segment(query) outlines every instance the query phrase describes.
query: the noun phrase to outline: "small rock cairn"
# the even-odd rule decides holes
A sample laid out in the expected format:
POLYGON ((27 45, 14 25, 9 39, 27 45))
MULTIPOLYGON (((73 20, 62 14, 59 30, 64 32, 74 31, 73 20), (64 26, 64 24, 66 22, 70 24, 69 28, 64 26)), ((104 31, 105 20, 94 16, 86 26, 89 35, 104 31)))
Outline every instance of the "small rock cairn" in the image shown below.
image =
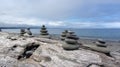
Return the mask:
POLYGON ((75 32, 69 31, 66 36, 65 41, 62 46, 64 48, 62 49, 69 50, 77 50, 80 46, 77 41, 79 38, 73 33, 75 32))
POLYGON ((68 30, 64 30, 66 31, 62 32, 60 39, 63 41, 65 40, 66 35, 68 32, 68 30))
POLYGON ((26 32, 28 35, 32 35, 32 31, 31 33, 30 28, 27 28, 26 32))
POLYGON ((40 33, 41 37, 46 38, 50 38, 49 34, 44 24, 41 28, 40 33))
POLYGON ((105 44, 107 43, 103 40, 101 39, 98 39, 97 42, 94 43, 99 47, 107 47, 105 44))
POLYGON ((24 36, 25 32, 26 34, 25 30, 26 29, 20 29, 20 36, 24 36))

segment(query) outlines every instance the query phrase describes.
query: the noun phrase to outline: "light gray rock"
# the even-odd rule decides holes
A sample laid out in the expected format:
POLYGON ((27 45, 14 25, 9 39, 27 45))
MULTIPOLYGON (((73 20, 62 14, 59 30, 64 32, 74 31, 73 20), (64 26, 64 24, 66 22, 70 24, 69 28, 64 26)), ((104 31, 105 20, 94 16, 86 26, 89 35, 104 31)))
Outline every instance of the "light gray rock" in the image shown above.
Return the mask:
POLYGON ((118 50, 110 52, 110 55, 116 59, 120 60, 120 50, 118 50))
MULTIPOLYGON (((107 64, 105 65, 109 67, 111 66, 116 67, 120 67, 116 65, 119 65, 120 63, 117 64, 115 61, 111 61, 110 57, 107 56, 101 53, 93 51, 80 48, 81 49, 69 51, 63 50, 62 45, 63 45, 60 41, 56 40, 47 39, 45 38, 41 38, 37 37, 29 38, 25 37, 27 38, 25 40, 21 39, 24 37, 19 37, 17 40, 13 41, 12 41, 6 38, 11 34, 7 33, 4 33, 0 32, 0 64, 1 66, 12 67, 86 67, 90 64, 92 63, 103 64, 107 64), (40 44, 40 46, 32 52, 26 51, 26 53, 31 53, 32 55, 28 58, 24 58, 23 60, 19 60, 15 57, 17 57, 23 53, 24 51, 25 53, 25 48, 28 44, 30 45, 32 43, 36 43, 40 44), (15 46, 16 44, 16 48, 15 46)), ((115 58, 114 60, 116 60, 115 58)))

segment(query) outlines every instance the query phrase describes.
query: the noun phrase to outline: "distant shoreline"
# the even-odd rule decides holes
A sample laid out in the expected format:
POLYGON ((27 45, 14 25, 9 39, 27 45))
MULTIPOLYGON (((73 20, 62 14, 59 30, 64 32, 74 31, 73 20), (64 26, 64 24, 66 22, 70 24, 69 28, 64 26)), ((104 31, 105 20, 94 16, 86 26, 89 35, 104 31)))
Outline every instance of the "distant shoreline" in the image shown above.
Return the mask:
MULTIPOLYGON (((59 29, 61 28, 47 28, 47 29, 49 33, 49 34, 57 36, 60 36, 61 32, 63 32, 65 30, 69 30, 75 32, 75 34, 79 37, 83 39, 102 39, 116 41, 120 41, 120 34, 119 36, 120 32, 120 29, 72 29, 68 28, 70 29, 65 28, 61 29, 63 28, 59 29)), ((4 31, 14 33, 19 33, 20 31, 20 29, 5 29, 1 30, 4 31)), ((40 33, 40 27, 38 28, 31 29, 32 33, 36 35, 39 35, 40 33)))
MULTIPOLYGON (((91 36, 79 36, 78 35, 79 39, 86 40, 93 40, 102 39, 106 41, 107 41, 120 42, 120 40, 118 39, 108 39, 96 37, 91 37, 93 36, 89 37, 91 36)), ((49 34, 53 37, 51 38, 54 39, 59 40, 60 38, 60 34, 49 34)), ((10 32, 5 32, 11 34, 19 35, 19 31, 18 33, 10 32)), ((36 37, 40 35, 38 34, 32 34, 36 37)))

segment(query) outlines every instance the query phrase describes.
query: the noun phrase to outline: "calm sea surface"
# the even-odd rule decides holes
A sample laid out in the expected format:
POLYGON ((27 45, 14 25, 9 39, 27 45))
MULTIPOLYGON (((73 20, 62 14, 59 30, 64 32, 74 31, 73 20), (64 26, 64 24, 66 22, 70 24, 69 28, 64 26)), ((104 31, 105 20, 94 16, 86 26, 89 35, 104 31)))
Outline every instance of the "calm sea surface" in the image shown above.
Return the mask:
MULTIPOLYGON (((75 32, 77 36, 81 37, 92 38, 96 38, 109 39, 116 40, 120 40, 120 29, 68 29, 69 30, 70 30, 75 32)), ((50 34, 55 34, 60 35, 61 32, 65 30, 67 29, 64 29, 55 29, 52 28, 48 29, 48 30, 50 34)), ((3 29, 3 31, 10 32, 20 33, 18 32, 21 30, 18 29, 3 29)), ((31 29, 32 33, 35 34, 39 34, 40 33, 40 29, 31 29)))

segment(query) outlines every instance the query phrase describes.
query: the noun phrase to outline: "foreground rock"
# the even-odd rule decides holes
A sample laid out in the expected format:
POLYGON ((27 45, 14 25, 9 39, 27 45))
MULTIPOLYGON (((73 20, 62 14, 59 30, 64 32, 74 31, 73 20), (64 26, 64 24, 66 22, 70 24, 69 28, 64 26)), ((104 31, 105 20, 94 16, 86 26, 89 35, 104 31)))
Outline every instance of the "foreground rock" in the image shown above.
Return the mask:
POLYGON ((11 36, 10 34, 6 33, 0 32, 0 67, 95 67, 95 64, 97 64, 97 66, 96 67, 100 67, 101 65, 105 67, 119 67, 120 63, 116 62, 116 59, 110 57, 105 55, 105 54, 100 53, 89 50, 84 49, 80 48, 81 49, 71 51, 67 51, 62 48, 62 44, 58 41, 49 39, 33 37, 32 38, 26 37, 20 37, 16 35, 17 36, 11 36), (13 40, 6 38, 10 36, 13 37, 14 37, 18 40, 13 40))

